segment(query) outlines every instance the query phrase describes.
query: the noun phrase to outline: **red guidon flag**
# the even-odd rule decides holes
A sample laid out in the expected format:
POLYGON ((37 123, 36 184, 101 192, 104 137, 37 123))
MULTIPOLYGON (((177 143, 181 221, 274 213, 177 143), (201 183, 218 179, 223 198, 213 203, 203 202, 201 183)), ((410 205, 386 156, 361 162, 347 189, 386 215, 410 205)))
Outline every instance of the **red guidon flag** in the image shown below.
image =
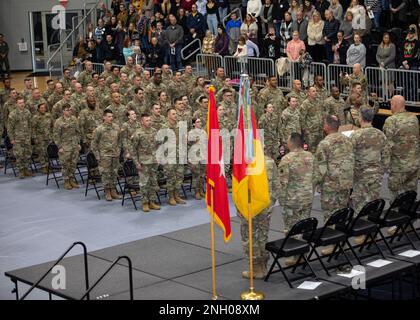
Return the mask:
POLYGON ((230 217, 227 184, 226 181, 222 151, 222 140, 220 134, 216 104, 214 94, 215 89, 211 86, 209 96, 209 102, 207 120, 208 148, 207 153, 206 180, 206 199, 207 207, 211 215, 211 207, 212 203, 211 198, 211 188, 213 188, 213 209, 216 223, 221 227, 224 232, 224 238, 225 242, 229 242, 231 235, 230 217))

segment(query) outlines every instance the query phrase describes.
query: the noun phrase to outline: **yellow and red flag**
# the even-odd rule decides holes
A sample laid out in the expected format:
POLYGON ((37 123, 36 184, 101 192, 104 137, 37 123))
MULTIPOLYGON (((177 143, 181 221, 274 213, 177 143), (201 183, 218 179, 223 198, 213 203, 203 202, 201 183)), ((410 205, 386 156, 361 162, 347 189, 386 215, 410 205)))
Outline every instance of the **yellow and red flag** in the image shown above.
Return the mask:
POLYGON ((247 219, 255 216, 270 205, 270 197, 263 149, 260 136, 258 134, 256 123, 251 103, 250 88, 250 84, 248 76, 242 74, 240 84, 240 92, 238 110, 238 122, 234 148, 234 158, 232 170, 232 192, 233 200, 238 211, 247 219))
POLYGON ((222 140, 220 134, 219 124, 214 93, 214 87, 210 87, 207 123, 208 142, 206 174, 206 199, 207 207, 210 213, 212 208, 211 187, 213 191, 213 209, 216 223, 221 227, 224 232, 224 238, 225 242, 229 241, 231 236, 231 231, 229 207, 228 195, 222 151, 222 140))

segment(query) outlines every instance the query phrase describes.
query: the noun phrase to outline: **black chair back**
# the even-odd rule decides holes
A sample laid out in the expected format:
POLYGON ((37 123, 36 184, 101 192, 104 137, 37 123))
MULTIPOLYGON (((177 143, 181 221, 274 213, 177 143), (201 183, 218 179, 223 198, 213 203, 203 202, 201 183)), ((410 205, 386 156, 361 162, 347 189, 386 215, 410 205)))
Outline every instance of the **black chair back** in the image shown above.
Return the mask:
POLYGON ((88 170, 90 170, 94 169, 98 167, 98 163, 96 158, 93 152, 88 152, 86 156, 86 161, 88 170))
POLYGON ((318 221, 316 218, 312 217, 300 221, 293 225, 289 232, 287 234, 283 242, 281 250, 282 249, 286 246, 288 241, 291 237, 303 234, 311 235, 309 239, 312 239, 315 231, 317 229, 318 221))
POLYGON ((328 227, 334 226, 338 224, 348 226, 348 225, 352 219, 354 213, 353 209, 349 208, 344 208, 339 210, 332 214, 330 218, 326 221, 323 229, 324 229, 328 227))
POLYGON ((9 151, 13 149, 13 144, 12 144, 8 135, 7 134, 4 138, 4 144, 6 148, 7 151, 9 151))
POLYGON ((367 216, 371 217, 378 218, 380 217, 383 211, 383 209, 385 205, 385 201, 382 199, 376 199, 366 204, 362 209, 357 216, 353 221, 352 226, 361 218, 367 216))
POLYGON ((388 209, 385 215, 384 220, 390 212, 395 212, 395 211, 401 214, 410 215, 410 213, 415 202, 417 195, 418 194, 414 191, 408 191, 401 194, 399 194, 388 209))
POLYGON ((124 175, 127 179, 127 177, 131 177, 138 176, 138 172, 136 166, 135 166, 133 161, 131 160, 127 160, 124 162, 123 169, 124 175))
POLYGON ((420 200, 413 204, 412 209, 410 211, 410 217, 413 219, 419 219, 420 217, 420 200))
POLYGON ((53 160, 55 160, 59 158, 59 154, 58 156, 59 150, 56 144, 52 143, 47 146, 47 151, 46 149, 48 159, 53 160))

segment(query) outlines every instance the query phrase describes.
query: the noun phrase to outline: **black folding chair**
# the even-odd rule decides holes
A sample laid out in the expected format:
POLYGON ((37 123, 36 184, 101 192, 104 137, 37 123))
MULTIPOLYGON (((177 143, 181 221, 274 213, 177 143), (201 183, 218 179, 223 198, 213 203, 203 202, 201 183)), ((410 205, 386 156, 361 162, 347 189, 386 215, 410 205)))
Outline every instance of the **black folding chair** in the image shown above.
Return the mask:
POLYGON ((60 162, 58 152, 59 154, 59 150, 56 144, 52 143, 50 143, 47 147, 46 153, 48 161, 48 170, 46 180, 46 185, 48 186, 50 180, 54 180, 57 186, 57 188, 61 188, 59 186, 58 180, 59 181, 63 180, 62 173, 61 175, 62 166, 60 162))
POLYGON ((15 165, 16 159, 13 154, 13 144, 12 144, 8 135, 7 134, 4 138, 4 147, 5 145, 4 155, 5 159, 4 164, 4 174, 6 174, 8 169, 11 168, 15 177, 17 176, 16 172, 16 168, 15 165))
POLYGON ((382 257, 385 258, 384 254, 376 242, 374 235, 378 229, 378 225, 372 222, 367 219, 369 215, 380 214, 382 213, 385 203, 385 201, 381 199, 377 199, 370 202, 365 205, 359 213, 350 223, 347 228, 345 224, 337 224, 335 229, 343 232, 347 234, 346 243, 350 249, 360 265, 362 265, 361 259, 356 253, 349 241, 350 237, 366 236, 365 240, 360 247, 359 252, 361 252, 364 246, 370 239, 375 246, 382 257))
POLYGON ((185 199, 187 199, 186 189, 187 190, 191 193, 192 189, 192 174, 190 170, 188 168, 187 172, 184 173, 184 181, 183 179, 182 189, 185 199))
MULTIPOLYGON (((407 191, 397 196, 393 203, 391 205, 386 211, 385 214, 378 214, 370 215, 368 219, 373 222, 377 224, 379 227, 374 237, 375 239, 378 233, 393 256, 395 254, 392 249, 391 244, 400 230, 407 239, 415 251, 416 249, 415 245, 408 236, 404 227, 409 224, 411 220, 410 211, 416 199, 417 195, 415 191, 407 191), (391 238, 389 243, 386 238, 382 233, 381 228, 387 228, 396 226, 397 228, 391 238)), ((370 248, 371 243, 367 246, 370 248)))
MULTIPOLYGON (((310 234, 304 234, 304 239, 313 243, 313 248, 311 252, 308 257, 309 261, 313 253, 317 253, 316 249, 317 247, 334 245, 334 249, 329 255, 328 261, 329 263, 334 255, 337 259, 341 252, 350 266, 353 266, 343 247, 343 246, 347 239, 347 235, 346 233, 335 228, 337 225, 341 225, 347 228, 353 216, 354 211, 350 208, 344 208, 333 213, 322 228, 319 228, 313 233, 312 238, 310 234), (336 255, 336 253, 339 248, 339 250, 336 255)), ((328 270, 323 263, 322 265, 327 274, 330 275, 328 270)), ((318 259, 322 262, 322 258, 318 259)))
POLYGON ((76 168, 82 182, 83 184, 84 182, 84 177, 87 177, 88 175, 88 174, 87 170, 82 170, 86 168, 87 168, 87 162, 86 155, 86 151, 83 143, 81 143, 81 149, 79 153, 79 159, 77 163, 77 167, 76 168))
POLYGON ((132 160, 126 160, 123 165, 123 170, 124 184, 122 190, 122 206, 124 205, 125 201, 125 200, 130 198, 132 202, 135 209, 136 210, 138 210, 136 203, 136 200, 140 199, 140 196, 138 195, 133 196, 132 192, 130 191, 134 191, 138 192, 140 189, 139 184, 134 184, 129 180, 138 177, 138 172, 134 163, 132 160))
MULTIPOLYGON (((420 200, 416 202, 415 203, 409 213, 409 214, 411 218, 409 223, 404 227, 404 230, 407 232, 411 232, 407 230, 409 226, 413 229, 412 230, 419 241, 420 241, 420 236, 414 226, 414 222, 419 219, 420 219, 420 200)), ((402 236, 402 233, 399 237, 398 241, 400 241, 402 236)))
POLYGON ((292 272, 293 274, 302 258, 305 260, 304 266, 308 265, 314 277, 318 278, 305 254, 311 250, 312 246, 310 242, 298 239, 296 239, 296 236, 308 234, 312 237, 317 227, 318 221, 314 218, 307 218, 296 223, 287 234, 285 238, 274 241, 268 242, 265 247, 267 251, 271 254, 274 260, 264 280, 264 281, 268 281, 270 275, 278 272, 282 273, 290 288, 294 288, 292 284, 285 272, 279 261, 280 258, 295 256, 299 256, 296 264, 293 268, 292 272), (278 270, 273 270, 276 265, 278 266, 278 270))
POLYGON ((98 167, 98 163, 95 156, 94 156, 93 152, 88 152, 86 156, 87 174, 88 172, 85 191, 85 198, 87 195, 89 190, 95 190, 98 200, 100 200, 100 198, 99 191, 103 191, 104 189, 102 185, 101 175, 99 173, 98 167))

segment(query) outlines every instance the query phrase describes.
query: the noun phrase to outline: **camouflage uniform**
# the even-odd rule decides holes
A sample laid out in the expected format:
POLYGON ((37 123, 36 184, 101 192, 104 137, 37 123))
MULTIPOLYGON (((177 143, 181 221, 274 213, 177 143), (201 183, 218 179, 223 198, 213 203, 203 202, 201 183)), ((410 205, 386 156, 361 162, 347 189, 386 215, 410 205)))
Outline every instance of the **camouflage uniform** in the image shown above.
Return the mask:
POLYGON ((168 86, 171 81, 172 81, 173 77, 171 73, 168 73, 162 72, 162 83, 166 86, 168 86))
POLYGON ((227 89, 232 93, 232 101, 237 103, 238 99, 238 94, 236 90, 234 88, 230 87, 226 87, 224 86, 219 91, 215 91, 217 92, 215 96, 216 102, 218 105, 223 99, 223 92, 226 88, 227 89))
POLYGON ((180 81, 179 82, 174 80, 173 80, 169 82, 167 86, 168 90, 167 94, 168 94, 170 101, 172 101, 177 98, 186 95, 188 95, 187 85, 184 82, 180 81))
POLYGON ((321 103, 323 103, 329 96, 327 89, 325 87, 321 87, 315 86, 315 87, 317 91, 317 100, 321 103))
POLYGON ((202 124, 202 128, 206 128, 207 126, 207 113, 208 113, 207 109, 203 110, 201 107, 199 110, 195 111, 192 117, 192 118, 199 119, 200 119, 202 124))
POLYGON ((51 132, 53 128, 53 120, 51 114, 47 112, 44 114, 38 113, 33 117, 32 122, 32 137, 34 141, 34 153, 38 155, 38 161, 42 167, 47 168, 47 159, 46 154, 47 146, 52 142, 51 132))
POLYGON ((325 100, 324 105, 324 115, 332 115, 336 116, 339 120, 340 121, 340 125, 345 125, 349 123, 349 120, 345 113, 346 104, 343 98, 335 99, 332 95, 325 100))
POLYGON ((118 177, 118 169, 120 165, 119 161, 121 140, 121 136, 119 126, 113 123, 109 124, 107 123, 103 123, 95 129, 93 133, 93 137, 91 145, 91 149, 99 163, 99 170, 101 174, 104 188, 110 190, 114 190, 118 177))
POLYGON ((87 108, 87 102, 85 96, 82 94, 73 93, 71 97, 71 102, 73 114, 74 116, 78 117, 80 113, 83 109, 87 108))
POLYGON ((43 99, 46 101, 48 101, 49 97, 54 93, 54 90, 46 90, 42 95, 43 99))
POLYGON ((77 78, 77 82, 81 84, 83 88, 87 86, 92 82, 93 78, 93 71, 89 71, 85 70, 79 74, 77 78))
POLYGON ((130 153, 132 148, 131 146, 134 133, 141 127, 140 122, 136 120, 135 122, 127 121, 121 125, 121 134, 122 144, 124 152, 129 153, 130 153))
MULTIPOLYGON (((56 120, 62 115, 63 107, 65 104, 69 104, 73 107, 72 103, 71 102, 67 102, 63 97, 63 99, 59 101, 53 106, 51 110, 51 114, 54 120, 56 120)), ((77 116, 74 114, 73 114, 73 115, 77 116)))
POLYGON ((319 187, 321 192, 321 207, 323 211, 325 222, 335 211, 348 207, 350 192, 353 184, 354 162, 353 146, 349 138, 339 132, 329 134, 324 140, 322 140, 319 144, 314 157, 314 186, 319 187))
POLYGON ((215 92, 219 92, 224 86, 224 79, 217 76, 213 79, 212 78, 211 85, 215 87, 215 92))
POLYGON ((183 74, 181 77, 183 82, 186 84, 188 93, 189 92, 192 92, 196 81, 196 77, 192 74, 192 75, 187 74, 183 74))
POLYGON ((120 83, 120 79, 119 76, 115 76, 112 74, 107 78, 106 79, 105 83, 108 87, 113 83, 119 84, 120 83))
POLYGON ((41 97, 40 99, 34 100, 32 97, 26 102, 25 107, 32 113, 30 114, 34 115, 36 114, 38 109, 37 109, 39 104, 46 104, 46 100, 41 97))
POLYGON ((20 95, 24 98, 25 104, 29 101, 32 95, 32 90, 24 89, 21 93, 20 95))
POLYGON ((94 93, 96 100, 97 105, 100 110, 103 110, 109 105, 110 101, 110 91, 108 87, 99 87, 98 85, 98 87, 94 89, 94 93))
POLYGON ((112 72, 108 70, 103 71, 100 75, 100 77, 104 78, 106 81, 112 74, 112 72))
POLYGON ((125 104, 129 101, 127 97, 128 94, 131 89, 132 86, 129 83, 123 84, 121 81, 119 89, 119 93, 121 94, 122 103, 125 104))
POLYGON ((299 91, 299 92, 293 89, 286 95, 286 101, 287 101, 289 97, 293 97, 297 99, 298 101, 298 106, 300 106, 303 102, 303 101, 307 99, 307 95, 306 94, 304 91, 299 91))
POLYGON ((301 128, 300 113, 298 109, 293 109, 289 107, 287 107, 282 113, 281 117, 281 121, 282 125, 280 135, 281 140, 281 144, 286 147, 287 145, 287 141, 291 134, 292 133, 297 133, 301 134, 302 131, 301 128))
POLYGON ((350 90, 352 88, 354 83, 358 83, 361 84, 362 88, 362 95, 365 99, 367 95, 367 87, 368 85, 366 77, 363 73, 361 73, 357 76, 351 73, 349 76, 349 78, 343 77, 340 78, 340 80, 341 84, 342 84, 349 87, 350 90))
POLYGON ((167 112, 172 106, 170 102, 171 101, 167 101, 165 102, 159 101, 158 104, 160 105, 161 109, 161 113, 165 115, 167 114, 167 112))
POLYGON ((267 112, 261 116, 258 122, 258 129, 264 130, 264 153, 268 155, 273 159, 277 159, 279 152, 279 143, 280 139, 279 124, 279 119, 276 113, 269 113, 267 112))
POLYGON ((60 161, 62 166, 62 173, 64 180, 74 180, 74 173, 76 169, 79 158, 79 151, 77 146, 79 145, 81 138, 80 128, 76 117, 70 116, 67 120, 63 115, 55 121, 54 126, 53 135, 55 144, 57 145, 59 149, 63 149, 63 152, 59 154, 60 161))
POLYGON ((48 105, 48 111, 50 111, 51 112, 54 105, 58 102, 63 99, 63 94, 57 94, 55 91, 48 99, 47 101, 48 105))
POLYGON ((279 200, 284 210, 284 216, 285 233, 287 233, 295 223, 310 216, 313 199, 313 158, 312 153, 302 150, 290 152, 282 158, 278 168, 280 185, 279 200))
POLYGON ((301 126, 305 141, 308 145, 309 151, 314 153, 319 143, 323 137, 323 111, 320 103, 316 100, 314 101, 308 98, 302 104, 299 110, 301 117, 301 126))
POLYGON ((122 104, 120 104, 118 105, 113 102, 111 102, 111 104, 105 109, 110 110, 113 112, 113 123, 121 127, 123 123, 127 120, 126 111, 127 113, 127 107, 122 104))
POLYGON ((7 130, 10 140, 16 142, 13 147, 13 153, 16 158, 16 166, 20 174, 27 170, 28 166, 31 156, 32 152, 31 139, 31 114, 28 109, 21 110, 16 108, 9 114, 8 121, 8 125, 7 130))
POLYGON ((149 109, 153 104, 158 102, 159 98, 159 92, 163 91, 167 92, 167 88, 164 84, 156 85, 156 84, 152 82, 145 88, 145 92, 144 93, 145 97, 145 101, 147 109, 149 109))
POLYGON ((182 121, 186 122, 187 127, 189 130, 192 126, 192 116, 190 111, 186 110, 176 110, 177 116, 177 120, 178 122, 182 121))
POLYGON ((386 119, 383 130, 387 138, 390 155, 390 161, 388 185, 391 201, 395 199, 397 195, 406 191, 412 190, 416 191, 417 187, 417 173, 419 166, 419 125, 417 117, 411 113, 404 111, 395 114, 386 119))
POLYGON ((157 132, 163 127, 166 122, 166 118, 162 115, 161 115, 158 117, 153 114, 151 116, 152 126, 156 131, 157 132))
POLYGON ((259 96, 258 98, 259 104, 263 107, 268 103, 272 103, 274 107, 274 111, 278 116, 280 119, 282 111, 284 110, 286 106, 286 102, 282 91, 280 88, 273 88, 270 86, 264 88, 259 92, 259 96))
POLYGON ((191 171, 193 180, 193 187, 197 193, 203 194, 203 184, 205 183, 206 169, 207 152, 204 154, 201 153, 202 150, 207 151, 207 143, 206 136, 202 129, 193 129, 188 132, 188 139, 189 151, 190 153, 193 147, 196 152, 188 155, 188 165, 191 171))
POLYGON ((224 112, 225 116, 229 117, 231 122, 236 123, 237 119, 238 108, 236 103, 232 101, 233 102, 228 103, 224 101, 223 101, 219 104, 223 106, 225 110, 224 112))
POLYGON ((11 98, 4 104, 3 108, 3 112, 4 126, 7 130, 9 116, 13 110, 14 111, 16 108, 16 100, 11 98))
POLYGON ((146 112, 146 108, 144 100, 142 101, 141 101, 136 97, 133 98, 133 99, 129 101, 126 107, 127 107, 127 110, 133 110, 135 111, 137 116, 142 116, 140 115, 146 112))
MULTIPOLYGON (((280 181, 276 165, 273 159, 265 155, 266 169, 268 180, 271 204, 252 220, 253 233, 252 231, 253 239, 253 260, 254 264, 263 264, 265 267, 269 258, 268 252, 265 250, 265 246, 268 241, 268 236, 271 217, 272 212, 272 208, 279 198, 280 190, 280 181)), ((249 260, 249 233, 248 220, 240 216, 241 228, 241 236, 243 248, 245 255, 249 260)))
POLYGON ((71 81, 70 79, 65 78, 61 78, 59 81, 59 83, 61 83, 64 90, 72 90, 71 81))
POLYGON ((369 125, 355 131, 351 136, 355 160, 354 172, 353 191, 351 196, 352 202, 352 206, 356 214, 369 202, 380 198, 380 193, 383 177, 389 166, 389 153, 386 136, 383 132, 369 125))
POLYGON ((125 65, 125 66, 121 68, 120 73, 126 73, 129 79, 132 79, 130 78, 134 77, 135 71, 134 72, 134 67, 132 66, 125 65))
MULTIPOLYGON (((262 106, 259 102, 258 97, 259 93, 258 89, 255 85, 250 88, 251 103, 253 108, 254 114, 256 119, 259 119, 262 115, 264 112, 264 106, 262 106)), ((233 102, 237 103, 238 99, 233 102)))
POLYGON ((86 152, 90 151, 91 142, 93 138, 93 133, 96 128, 102 123, 102 113, 96 108, 93 110, 89 108, 85 108, 87 109, 82 110, 79 116, 79 123, 81 134, 81 139, 83 143, 86 152))
POLYGON ((194 107, 194 105, 199 103, 197 100, 202 96, 207 96, 207 94, 204 87, 198 86, 197 87, 193 87, 195 88, 191 91, 188 91, 192 93, 190 93, 189 100, 192 104, 194 107))

